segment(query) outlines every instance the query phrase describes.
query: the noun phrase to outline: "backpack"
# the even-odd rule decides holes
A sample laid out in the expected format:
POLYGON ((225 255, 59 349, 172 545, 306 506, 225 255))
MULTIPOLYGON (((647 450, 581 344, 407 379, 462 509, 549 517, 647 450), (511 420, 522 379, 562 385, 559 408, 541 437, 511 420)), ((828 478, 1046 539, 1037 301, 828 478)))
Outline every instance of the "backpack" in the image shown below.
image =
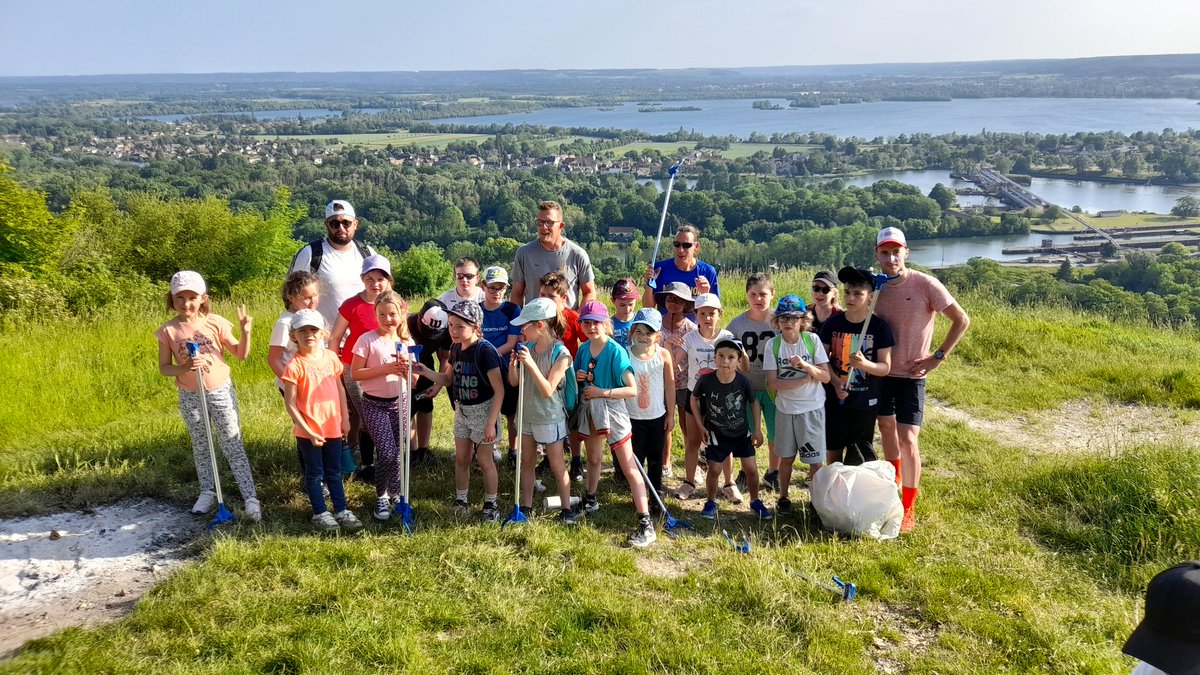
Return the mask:
MULTIPOLYGON (((564 395, 564 406, 569 417, 575 410, 579 402, 578 389, 578 383, 574 375, 573 365, 569 367, 564 379, 563 389, 564 395)), ((551 362, 555 363, 562 352, 556 350, 551 362)), ((567 352, 566 348, 560 344, 557 348, 563 352, 567 352)))
MULTIPOLYGON (((318 273, 323 254, 323 245, 324 239, 320 239, 307 244, 311 251, 311 258, 309 267, 309 271, 314 274, 318 273)), ((356 240, 352 240, 363 259, 372 254, 369 248, 364 244, 356 240)))
MULTIPOLYGON (((802 340, 809 355, 810 359, 810 363, 815 360, 815 346, 813 334, 807 331, 801 331, 802 340)), ((770 347, 778 368, 779 360, 780 347, 782 340, 782 335, 775 335, 770 342, 770 347)), ((771 391, 770 394, 773 400, 777 392, 771 391)))

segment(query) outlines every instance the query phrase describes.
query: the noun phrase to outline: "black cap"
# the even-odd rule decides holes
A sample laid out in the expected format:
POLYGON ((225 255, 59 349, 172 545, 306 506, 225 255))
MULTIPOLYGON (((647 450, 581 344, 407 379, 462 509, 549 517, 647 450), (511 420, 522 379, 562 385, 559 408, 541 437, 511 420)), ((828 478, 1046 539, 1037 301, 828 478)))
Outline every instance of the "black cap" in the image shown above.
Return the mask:
POLYGON ((835 289, 837 285, 837 278, 835 274, 832 270, 824 270, 817 272, 813 279, 813 282, 820 281, 835 289))
POLYGON ((714 348, 714 351, 724 348, 729 348, 737 350, 741 355, 745 355, 745 350, 741 341, 734 339, 726 338, 717 342, 714 348))
POLYGON ((1200 561, 1190 561, 1173 566, 1157 575, 1149 583, 1146 594, 1144 617, 1124 645, 1123 652, 1171 675, 1200 675, 1200 561))
POLYGON ((874 289, 875 281, 875 276, 869 270, 847 266, 839 270, 837 277, 842 283, 864 283, 869 285, 874 289))

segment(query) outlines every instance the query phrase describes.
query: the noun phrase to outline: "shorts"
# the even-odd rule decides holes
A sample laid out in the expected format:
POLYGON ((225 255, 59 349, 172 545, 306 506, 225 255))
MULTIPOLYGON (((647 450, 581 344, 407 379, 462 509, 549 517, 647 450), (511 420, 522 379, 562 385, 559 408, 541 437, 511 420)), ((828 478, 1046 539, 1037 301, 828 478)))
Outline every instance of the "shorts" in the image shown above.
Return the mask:
POLYGON ((683 414, 692 415, 692 412, 690 404, 691 391, 685 388, 676 390, 676 402, 677 408, 683 408, 683 414))
POLYGON ((581 401, 579 417, 576 430, 581 439, 597 433, 605 433, 609 447, 616 447, 627 441, 632 435, 630 419, 623 399, 611 399, 598 398, 585 401, 581 401))
POLYGON ((898 424, 917 426, 922 425, 926 383, 925 378, 917 379, 887 376, 881 379, 880 385, 880 402, 876 412, 877 416, 885 417, 894 415, 898 424))
POLYGON ((425 397, 417 398, 418 394, 424 391, 415 389, 411 391, 411 405, 410 410, 412 414, 423 413, 432 413, 434 409, 434 402, 431 398, 425 397))
MULTIPOLYGON (((455 408, 453 423, 453 433, 455 438, 469 438, 473 443, 478 444, 482 443, 486 431, 487 421, 491 411, 492 401, 488 400, 477 404, 467 405, 460 402, 455 408)), ((498 418, 494 426, 495 435, 494 443, 500 436, 500 427, 498 418)))
POLYGON ((825 461, 825 411, 824 407, 798 414, 790 414, 780 411, 776 412, 776 424, 778 435, 775 446, 775 454, 783 459, 797 457, 806 464, 819 464, 825 461))
POLYGON ((513 417, 516 413, 518 398, 518 388, 510 385, 506 376, 503 379, 503 400, 501 408, 501 415, 505 417, 513 417))
POLYGON ((535 443, 548 446, 565 440, 568 435, 568 429, 565 419, 560 421, 544 424, 524 423, 521 430, 522 435, 531 436, 535 443))
POLYGON ((760 404, 762 417, 765 423, 768 441, 774 441, 776 437, 776 409, 775 400, 767 390, 755 390, 755 397, 760 404))
MULTIPOLYGON (((751 459, 755 457, 755 450, 750 436, 736 439, 721 438, 715 443, 709 443, 705 450, 705 458, 709 464, 722 464, 730 455, 739 459, 751 459)), ((710 432, 709 440, 715 440, 710 432)))
POLYGON ((834 404, 826 407, 826 449, 832 451, 845 449, 868 450, 874 455, 873 444, 876 419, 876 408, 856 409, 834 404))

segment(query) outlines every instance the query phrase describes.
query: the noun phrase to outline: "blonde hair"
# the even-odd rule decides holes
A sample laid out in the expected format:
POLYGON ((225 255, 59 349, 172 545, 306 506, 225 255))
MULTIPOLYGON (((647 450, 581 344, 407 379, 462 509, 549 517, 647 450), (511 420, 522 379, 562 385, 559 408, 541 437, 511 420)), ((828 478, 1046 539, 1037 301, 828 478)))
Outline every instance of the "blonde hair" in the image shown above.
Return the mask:
POLYGON ((398 293, 391 290, 386 290, 379 293, 374 303, 374 307, 377 311, 381 304, 392 304, 399 308, 405 316, 405 320, 400 322, 396 332, 398 337, 404 341, 411 338, 408 326, 407 317, 409 310, 409 306, 407 300, 398 293))

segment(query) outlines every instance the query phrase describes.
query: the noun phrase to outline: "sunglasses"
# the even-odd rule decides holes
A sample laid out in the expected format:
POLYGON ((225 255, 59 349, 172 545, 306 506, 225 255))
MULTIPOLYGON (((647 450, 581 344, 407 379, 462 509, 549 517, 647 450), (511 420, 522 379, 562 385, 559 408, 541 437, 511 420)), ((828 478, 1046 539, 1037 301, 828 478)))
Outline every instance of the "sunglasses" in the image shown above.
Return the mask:
POLYGON ((829 287, 821 285, 813 285, 811 288, 812 292, 815 293, 827 294, 832 290, 829 287))
POLYGON ((678 249, 684 249, 684 250, 692 248, 695 244, 691 242, 682 242, 674 241, 673 246, 678 249))
POLYGON ((327 221, 326 224, 330 229, 350 229, 354 225, 354 221, 350 220, 336 220, 332 221, 327 221))
POLYGON ((476 278, 476 274, 468 273, 459 273, 455 275, 457 280, 472 280, 476 278))

